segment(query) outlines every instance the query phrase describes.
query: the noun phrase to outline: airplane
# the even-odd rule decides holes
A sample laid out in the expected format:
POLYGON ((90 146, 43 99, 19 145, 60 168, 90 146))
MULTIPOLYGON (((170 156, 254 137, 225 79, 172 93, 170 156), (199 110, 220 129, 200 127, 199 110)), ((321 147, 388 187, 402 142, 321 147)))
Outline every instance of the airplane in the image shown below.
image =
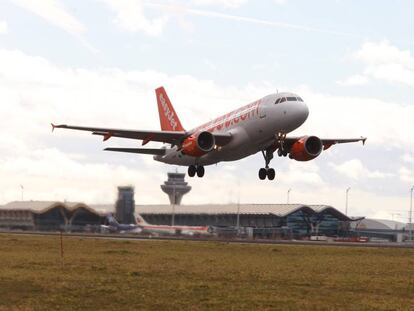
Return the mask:
POLYGON ((101 229, 107 230, 111 232, 124 233, 140 234, 161 235, 176 235, 199 236, 209 236, 213 234, 214 230, 212 227, 206 226, 179 226, 157 225, 148 224, 142 217, 138 215, 136 219, 138 224, 119 224, 117 220, 110 213, 107 217, 108 225, 101 225, 101 229))
POLYGON ((143 233, 154 235, 175 235, 198 236, 211 236, 214 232, 214 228, 209 226, 180 226, 158 225, 148 224, 139 214, 136 219, 138 224, 141 228, 143 233))
POLYGON ((52 123, 52 131, 57 128, 88 131, 95 135, 103 136, 103 142, 113 137, 141 140, 143 146, 150 142, 161 142, 165 144, 160 148, 118 148, 110 147, 103 150, 108 151, 153 155, 154 160, 168 164, 188 167, 188 175, 193 178, 196 174, 200 179, 205 173, 205 166, 216 164, 223 161, 236 161, 261 151, 266 165, 259 169, 258 175, 260 180, 275 178, 275 169, 268 167, 276 152, 279 157, 286 157, 298 161, 309 161, 315 159, 325 150, 336 144, 356 142, 361 141, 364 145, 367 137, 353 138, 326 139, 311 135, 288 137, 287 134, 300 127, 308 118, 309 110, 306 104, 300 96, 289 92, 271 94, 228 113, 188 131, 184 129, 176 112, 164 88, 160 87, 155 90, 161 127, 161 131, 135 130, 78 126, 62 124, 57 126, 52 123))

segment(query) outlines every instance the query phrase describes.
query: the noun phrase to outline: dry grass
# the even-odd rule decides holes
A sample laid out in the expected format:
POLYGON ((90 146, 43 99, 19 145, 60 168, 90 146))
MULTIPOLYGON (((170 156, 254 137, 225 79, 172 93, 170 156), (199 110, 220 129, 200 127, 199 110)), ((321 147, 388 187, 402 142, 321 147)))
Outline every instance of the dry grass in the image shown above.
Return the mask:
POLYGON ((68 309, 83 310, 87 309, 146 310, 414 310, 414 249, 347 248, 307 246, 240 245, 217 242, 145 241, 120 241, 73 238, 64 238, 65 252, 64 267, 60 266, 59 237, 37 237, 0 235, 0 309, 47 310, 68 309))

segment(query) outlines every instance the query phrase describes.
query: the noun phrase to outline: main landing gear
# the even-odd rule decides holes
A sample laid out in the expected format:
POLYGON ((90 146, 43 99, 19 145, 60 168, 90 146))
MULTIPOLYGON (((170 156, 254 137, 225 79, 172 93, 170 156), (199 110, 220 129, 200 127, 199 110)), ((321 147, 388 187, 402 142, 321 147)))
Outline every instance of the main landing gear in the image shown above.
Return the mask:
POLYGON ((188 175, 189 177, 193 177, 197 174, 198 177, 201 178, 204 176, 205 172, 204 166, 196 165, 198 166, 192 165, 191 164, 188 168, 188 175))
POLYGON ((265 168, 261 168, 259 171, 259 179, 262 180, 266 179, 266 177, 270 180, 274 180, 275 176, 275 171, 273 168, 269 168, 270 163, 273 158, 274 151, 277 149, 277 153, 279 157, 286 157, 289 153, 289 152, 285 145, 286 133, 282 132, 279 132, 275 137, 275 144, 265 150, 262 150, 262 153, 265 160, 265 168))
POLYGON ((273 150, 269 149, 262 151, 263 156, 265 160, 265 168, 261 168, 259 171, 259 179, 262 180, 266 179, 266 177, 270 180, 274 180, 275 176, 275 171, 273 168, 269 168, 269 164, 270 162, 273 158, 273 150))

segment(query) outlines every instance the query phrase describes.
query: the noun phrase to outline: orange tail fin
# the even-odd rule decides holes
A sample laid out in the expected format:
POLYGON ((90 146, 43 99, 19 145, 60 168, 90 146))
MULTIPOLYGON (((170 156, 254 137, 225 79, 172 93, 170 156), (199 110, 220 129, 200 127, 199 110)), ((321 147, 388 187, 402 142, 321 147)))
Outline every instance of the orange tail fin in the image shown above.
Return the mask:
POLYGON ((166 131, 185 131, 172 105, 164 88, 160 87, 155 90, 156 94, 159 114, 161 127, 161 130, 166 131))

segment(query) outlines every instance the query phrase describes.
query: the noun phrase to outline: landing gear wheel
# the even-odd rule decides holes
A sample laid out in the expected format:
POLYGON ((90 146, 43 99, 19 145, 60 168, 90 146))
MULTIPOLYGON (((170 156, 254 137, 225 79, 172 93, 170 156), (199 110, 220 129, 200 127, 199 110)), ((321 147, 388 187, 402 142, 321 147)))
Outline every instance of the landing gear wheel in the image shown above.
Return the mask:
POLYGON ((194 165, 190 165, 188 168, 188 176, 190 177, 194 177, 196 173, 197 169, 194 165))
POLYGON ((283 149, 279 148, 277 151, 278 156, 281 157, 286 157, 288 155, 288 151, 283 149))
MULTIPOLYGON (((273 168, 269 168, 270 163, 273 158, 273 154, 274 150, 270 148, 261 151, 264 158, 265 162, 265 168, 261 168, 259 171, 259 179, 262 180, 266 179, 267 176, 269 180, 273 180, 275 177, 275 171, 273 168)), ((278 151, 278 155, 281 156, 283 155, 283 149, 279 148, 278 151)))
POLYGON ((262 180, 266 179, 267 174, 267 170, 265 168, 261 168, 259 171, 259 179, 262 180))
POLYGON ((272 168, 271 168, 267 170, 267 176, 269 180, 274 180, 275 176, 275 170, 272 168))
POLYGON ((204 176, 205 172, 205 170, 203 166, 198 166, 197 169, 197 175, 200 179, 201 178, 204 176))

